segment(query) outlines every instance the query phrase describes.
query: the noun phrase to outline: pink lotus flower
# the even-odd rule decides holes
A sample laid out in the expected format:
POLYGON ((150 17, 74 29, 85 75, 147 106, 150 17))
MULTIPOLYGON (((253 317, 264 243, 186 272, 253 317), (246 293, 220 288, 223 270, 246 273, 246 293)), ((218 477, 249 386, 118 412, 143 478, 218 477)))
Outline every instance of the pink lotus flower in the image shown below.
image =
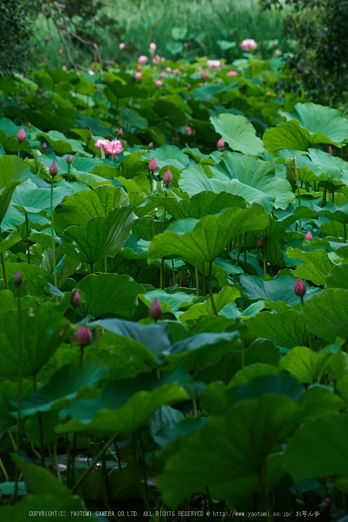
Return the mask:
POLYGON ((45 141, 42 145, 42 149, 46 149, 47 147, 47 145, 45 141))
POLYGON ((180 75, 180 72, 178 68, 176 69, 175 69, 174 73, 175 71, 175 75, 178 75, 176 76, 180 75))
POLYGON ((26 134, 23 128, 21 128, 18 132, 16 136, 16 140, 21 144, 22 143, 26 140, 26 134))
POLYGON ((121 128, 120 128, 117 130, 116 128, 116 132, 120 135, 124 134, 123 133, 123 129, 121 128))
POLYGON ((191 90, 192 89, 192 85, 190 84, 187 85, 188 90, 191 90))
POLYGON ((157 88, 161 88, 162 87, 162 83, 159 79, 155 84, 157 88))
POLYGON ((275 52, 276 56, 278 56, 282 53, 279 52, 281 51, 277 49, 275 52))
POLYGON ((163 72, 162 71, 159 75, 159 79, 160 77, 161 79, 165 77, 165 73, 163 72))
POLYGON ((168 74, 172 72, 172 69, 170 67, 166 67, 166 71, 168 74))
POLYGON ((70 164, 72 163, 72 158, 70 154, 69 153, 66 159, 66 161, 69 165, 70 164))
POLYGON ((190 136, 195 134, 196 131, 190 127, 186 124, 184 128, 186 134, 190 136))
POLYGON ((155 158, 153 157, 150 161, 148 165, 148 170, 153 173, 155 173, 156 172, 158 167, 155 158))
POLYGON ((295 285, 294 291, 296 295, 302 298, 306 293, 306 287, 303 281, 299 278, 297 278, 295 285))
POLYGON ((141 77, 142 79, 142 74, 141 72, 137 72, 135 75, 135 79, 138 81, 140 81, 141 77))
POLYGON ((153 144, 154 146, 153 142, 151 142, 148 144, 148 148, 153 148, 153 144))
POLYGON ((156 51, 156 47, 157 47, 155 43, 154 42, 150 43, 150 47, 149 45, 150 50, 154 51, 155 49, 156 51))
POLYGON ((252 39, 246 39, 242 41, 239 46, 244 50, 244 51, 249 52, 250 49, 255 50, 257 47, 257 43, 252 39))
POLYGON ((306 241, 310 242, 312 239, 312 235, 310 231, 308 231, 305 236, 306 241))
POLYGON ((152 60, 152 62, 155 66, 158 62, 159 60, 160 62, 160 57, 159 55, 155 55, 152 60))
POLYGON ((54 160, 49 168, 49 174, 53 179, 58 173, 58 169, 57 165, 55 161, 54 160))
POLYGON ((267 91, 266 95, 267 97, 271 96, 271 95, 270 91, 267 91))
POLYGON ((149 311, 149 316, 156 321, 162 316, 163 312, 161 305, 157 298, 155 298, 155 299, 151 305, 149 311))
POLYGON ((50 39, 51 38, 47 35, 45 38, 45 42, 48 43, 50 39))
POLYGON ((70 302, 71 305, 75 308, 79 306, 81 302, 81 298, 79 293, 78 290, 75 290, 75 291, 72 295, 70 302))
POLYGON ((217 143, 217 146, 218 150, 223 151, 221 150, 225 150, 224 149, 225 144, 223 138, 220 138, 217 143))
POLYGON ((125 43, 120 43, 119 46, 120 51, 121 50, 125 48, 126 44, 125 46, 125 43))
POLYGON ((137 67, 137 71, 141 71, 142 69, 142 65, 138 64, 137 67))
POLYGON ((165 57, 161 57, 161 60, 162 62, 165 61, 165 57))
POLYGON ((58 55, 62 55, 63 51, 64 50, 60 49, 59 48, 58 55))
POLYGON ((332 155, 333 153, 331 145, 329 145, 326 150, 326 152, 332 155))
POLYGON ((82 346, 84 347, 90 345, 92 341, 92 334, 91 330, 87 327, 83 326, 84 327, 79 328, 75 336, 75 342, 78 346, 82 346))
POLYGON ((206 81, 207 75, 205 71, 202 71, 201 73, 201 77, 204 81, 205 79, 206 81))
POLYGON ((171 171, 168 169, 165 173, 162 180, 164 185, 169 186, 173 181, 173 177, 171 171))
POLYGON ((213 71, 219 69, 221 65, 221 62, 217 60, 208 60, 207 63, 208 68, 213 71))
POLYGON ((226 73, 226 76, 237 76, 238 73, 235 71, 230 71, 226 73))
POLYGON ((62 68, 63 71, 67 71, 67 67, 64 65, 62 68))
POLYGON ((120 141, 121 140, 115 139, 111 142, 109 140, 105 139, 104 140, 98 139, 95 145, 99 150, 101 145, 104 151, 104 152, 108 154, 112 154, 118 159, 116 155, 117 153, 121 153, 124 149, 120 141))
POLYGON ((138 59, 138 63, 141 64, 146 64, 148 60, 148 57, 143 55, 141 55, 138 59))

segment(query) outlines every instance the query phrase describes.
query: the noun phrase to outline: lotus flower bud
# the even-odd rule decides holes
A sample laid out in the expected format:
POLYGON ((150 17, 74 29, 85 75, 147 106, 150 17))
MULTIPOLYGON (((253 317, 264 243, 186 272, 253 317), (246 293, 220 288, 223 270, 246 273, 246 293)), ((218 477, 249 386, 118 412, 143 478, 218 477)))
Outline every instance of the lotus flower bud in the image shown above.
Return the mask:
POLYGON ((153 144, 154 146, 153 142, 151 142, 148 144, 148 148, 153 148, 153 144))
POLYGON ((125 48, 125 43, 120 43, 119 46, 120 51, 121 50, 125 48))
POLYGON ((19 271, 17 270, 15 273, 13 278, 15 285, 19 287, 22 284, 23 280, 21 275, 19 271))
POLYGON ((88 327, 84 326, 79 328, 75 336, 75 343, 79 346, 85 347, 86 346, 90 345, 92 341, 92 333, 91 331, 88 327))
POLYGON ((77 289, 73 294, 71 298, 70 304, 75 308, 79 306, 81 302, 81 298, 79 293, 77 289))
POLYGON ((222 151, 224 148, 224 140, 221 138, 220 138, 217 143, 217 146, 218 150, 222 151))
POLYGON ((68 164, 69 166, 72 162, 72 158, 70 154, 69 153, 66 159, 66 161, 68 164))
POLYGON ((61 55, 62 55, 63 51, 62 49, 59 49, 58 54, 61 55))
POLYGON ((51 38, 47 35, 45 38, 45 42, 48 43, 50 39, 51 38))
POLYGON ((155 173, 156 172, 158 167, 157 164, 157 163, 154 157, 153 157, 149 163, 148 166, 148 170, 153 173, 155 173))
POLYGON ((21 128, 18 132, 16 136, 16 140, 20 143, 24 142, 26 139, 26 134, 23 128, 21 128))
POLYGON ((142 70, 142 66, 143 65, 139 64, 137 66, 137 71, 141 71, 142 70))
POLYGON ((260 238, 257 239, 256 243, 256 247, 259 248, 263 248, 264 244, 264 239, 260 237, 260 238))
POLYGON ((162 83, 159 79, 155 84, 157 88, 161 88, 162 87, 162 83))
POLYGON ((142 74, 141 72, 137 72, 135 75, 135 79, 138 81, 140 81, 141 77, 142 79, 142 74))
POLYGON ((295 288, 294 290, 296 295, 302 298, 306 293, 306 287, 303 281, 299 278, 298 277, 295 284, 295 288))
POLYGON ((157 298, 156 297, 151 306, 149 310, 149 316, 156 321, 162 316, 163 312, 161 305, 157 298))
POLYGON ((57 165, 55 161, 54 160, 49 168, 49 174, 53 179, 58 173, 58 169, 57 165))
POLYGON ((67 71, 67 67, 64 65, 62 68, 63 71, 67 71))
POLYGON ((190 84, 187 85, 188 90, 191 90, 192 89, 192 85, 190 84))
POLYGON ((286 166, 286 178, 287 180, 290 184, 292 188, 293 193, 294 192, 297 184, 298 179, 297 172, 297 166, 296 157, 291 158, 287 159, 286 166))
POLYGON ((309 243, 312 239, 312 235, 310 231, 308 231, 305 236, 305 238, 309 243))
POLYGON ((46 149, 47 147, 47 145, 45 141, 42 145, 42 149, 46 149))
POLYGON ((175 72, 175 75, 178 75, 176 76, 180 75, 180 71, 177 67, 174 72, 175 72))
POLYGON ((184 42, 184 47, 187 48, 188 46, 188 42, 184 42))
POLYGON ((333 153, 331 145, 329 145, 326 150, 326 152, 332 155, 333 153))
POLYGON ((157 47, 155 43, 153 42, 151 42, 149 48, 152 50, 156 50, 156 46, 157 47))
POLYGON ((207 77, 207 75, 205 71, 202 71, 201 73, 201 77, 204 81, 207 77))
POLYGON ((169 186, 173 181, 173 177, 170 170, 168 169, 165 173, 163 177, 163 181, 164 185, 169 186))

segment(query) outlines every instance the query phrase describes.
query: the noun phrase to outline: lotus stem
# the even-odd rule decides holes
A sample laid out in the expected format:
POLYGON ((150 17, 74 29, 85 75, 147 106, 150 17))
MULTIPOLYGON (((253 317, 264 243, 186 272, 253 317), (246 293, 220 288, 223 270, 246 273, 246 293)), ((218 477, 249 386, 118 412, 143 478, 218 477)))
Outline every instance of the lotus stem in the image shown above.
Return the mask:
POLYGON ((30 249, 29 234, 29 230, 28 215, 26 212, 25 215, 26 226, 27 242, 27 252, 28 262, 30 265, 30 249))
POLYGON ((195 272, 196 288, 196 296, 199 297, 199 278, 198 271, 197 262, 195 259, 195 272))
POLYGON ((266 238, 264 238, 264 244, 262 249, 263 257, 263 263, 264 275, 267 275, 267 268, 266 251, 266 238))
POLYGON ((246 267, 247 261, 247 246, 246 248, 247 242, 247 232, 245 232, 244 235, 244 263, 246 267))
POLYGON ((218 314, 215 303, 213 298, 212 285, 211 281, 212 269, 212 260, 209 265, 209 272, 208 279, 209 293, 213 309, 216 316, 218 316, 218 314))
POLYGON ((346 227, 346 223, 343 223, 344 229, 344 241, 347 242, 347 234, 346 227))
POLYGON ((173 282, 173 287, 176 283, 175 269, 174 266, 174 261, 172 258, 172 266, 173 282))
MULTIPOLYGON (((8 284, 6 272, 5 261, 4 255, 5 254, 1 253, 1 259, 3 275, 4 281, 5 289, 8 290, 8 284)), ((0 242, 2 241, 1 232, 1 226, 0 229, 0 242)))
MULTIPOLYGON (((44 459, 44 446, 43 429, 42 416, 40 411, 38 412, 39 432, 40 443, 41 459, 41 464, 43 468, 45 466, 44 459)), ((33 374, 33 391, 36 392, 37 390, 37 374, 33 374)))
MULTIPOLYGON (((54 281, 54 285, 57 289, 57 283, 56 266, 55 249, 54 230, 54 226, 53 205, 53 179, 52 177, 51 186, 51 220, 52 240, 52 255, 53 267, 54 281)), ((56 302, 58 302, 58 298, 56 295, 55 298, 56 302)))
POLYGON ((325 185, 323 193, 322 200, 320 204, 320 207, 324 207, 326 202, 326 197, 328 185, 328 179, 325 184, 325 185))
POLYGON ((241 235, 239 235, 238 238, 238 244, 237 259, 235 264, 236 264, 237 267, 239 264, 241 249, 241 235))
POLYGON ((160 274, 160 287, 163 291, 165 287, 164 280, 164 256, 161 261, 160 274))
MULTIPOLYGON (((21 420, 21 413, 22 391, 23 366, 22 359, 22 336, 21 313, 21 308, 20 291, 18 286, 18 325, 19 341, 18 345, 19 351, 19 364, 18 387, 18 400, 17 423, 16 446, 16 451, 18 452, 20 448, 20 442, 21 420)), ((18 488, 19 470, 16 466, 15 481, 15 488, 14 493, 15 503, 17 500, 18 488)))

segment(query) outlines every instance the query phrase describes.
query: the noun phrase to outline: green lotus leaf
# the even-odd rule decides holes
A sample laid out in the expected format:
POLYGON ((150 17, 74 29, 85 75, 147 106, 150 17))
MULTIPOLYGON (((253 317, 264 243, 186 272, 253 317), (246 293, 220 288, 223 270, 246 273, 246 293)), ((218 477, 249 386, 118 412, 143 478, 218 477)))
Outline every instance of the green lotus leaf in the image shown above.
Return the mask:
MULTIPOLYGON (((29 181, 19 186, 13 195, 11 204, 17 209, 27 213, 39 213, 43 210, 46 210, 50 215, 51 211, 51 188, 45 184, 41 189, 29 181)), ((57 207, 65 197, 73 194, 73 188, 66 186, 58 186, 56 185, 53 190, 53 208, 57 207)))
POLYGON ((92 264, 121 249, 125 243, 130 234, 130 230, 137 220, 136 216, 132 211, 132 207, 119 207, 109 212, 106 217, 95 217, 88 221, 87 226, 72 226, 67 228, 64 232, 61 239, 62 243, 60 249, 62 253, 66 254, 75 259, 92 264))
POLYGON ((22 159, 16 156, 12 155, 6 155, 0 157, 0 170, 1 174, 0 179, 0 190, 7 186, 11 181, 16 180, 20 182, 24 182, 29 178, 30 172, 30 168, 26 165, 22 159))
POLYGON ((326 281, 326 288, 342 288, 348 290, 348 264, 340 264, 342 265, 335 266, 332 270, 328 275, 326 281))
POLYGON ((328 153, 324 152, 319 149, 309 149, 309 153, 310 157, 318 172, 320 172, 322 177, 333 181, 342 182, 348 185, 348 163, 338 157, 332 155, 328 153))
POLYGON ((291 259, 297 259, 304 262, 294 270, 294 276, 312 281, 315 285, 325 285, 327 275, 333 269, 333 265, 329 258, 327 253, 323 250, 315 250, 307 252, 302 252, 299 248, 293 249, 289 247, 286 251, 286 255, 291 259))
POLYGON ((267 312, 262 312, 245 321, 249 331, 244 335, 248 339, 253 340, 259 338, 267 339, 273 342, 278 346, 288 348, 292 348, 295 346, 301 346, 306 344, 308 340, 305 319, 299 312, 291 310, 290 311, 274 314, 267 312))
POLYGON ((80 141, 73 139, 67 138, 64 134, 56 130, 52 130, 47 132, 41 132, 37 133, 36 138, 43 137, 50 145, 56 153, 60 155, 64 154, 75 153, 79 153, 83 156, 89 156, 89 154, 84 150, 80 141))
MULTIPOLYGON (((256 276, 240 275, 240 282, 243 287, 243 291, 251 300, 258 299, 271 300, 272 302, 281 301, 285 303, 290 307, 299 303, 299 298, 295 295, 294 289, 296 281, 295 278, 286 276, 271 280, 265 281, 256 276)), ((305 283, 307 291, 304 297, 304 301, 310 298, 315 294, 321 291, 320 287, 312 289, 307 283, 305 283)))
POLYGON ((287 370, 292 375, 301 383, 310 383, 318 378, 323 372, 329 361, 331 354, 327 353, 325 354, 321 354, 314 352, 308 348, 303 346, 299 346, 294 348, 285 355, 281 360, 279 364, 279 370, 287 370))
POLYGON ((0 225, 3 220, 9 207, 12 196, 16 188, 20 183, 18 180, 11 180, 7 185, 2 191, 0 197, 0 225))
POLYGON ((330 342, 334 342, 337 337, 348 339, 348 290, 337 288, 329 288, 314 296, 304 304, 303 315, 310 332, 330 342))
POLYGON ((151 263, 160 258, 166 256, 171 256, 180 257, 194 264, 195 261, 212 262, 223 250, 230 241, 235 237, 244 232, 257 229, 261 226, 265 228, 269 221, 269 216, 260 206, 254 205, 253 207, 244 210, 240 209, 229 209, 218 216, 206 216, 199 221, 193 230, 184 234, 180 235, 173 232, 168 232, 155 236, 149 247, 149 262, 151 263))
POLYGON ((211 115, 210 120, 213 125, 215 130, 232 149, 242 152, 244 154, 250 154, 255 155, 264 151, 264 148, 261 140, 256 135, 255 129, 246 117, 242 116, 225 113, 223 113, 216 117, 211 115))

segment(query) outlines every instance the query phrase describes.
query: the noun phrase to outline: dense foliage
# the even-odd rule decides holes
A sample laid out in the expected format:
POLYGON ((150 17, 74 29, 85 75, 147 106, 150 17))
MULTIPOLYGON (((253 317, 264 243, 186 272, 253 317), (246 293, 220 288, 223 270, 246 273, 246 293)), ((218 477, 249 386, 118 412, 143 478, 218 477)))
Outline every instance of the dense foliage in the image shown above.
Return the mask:
POLYGON ((231 65, 199 58, 194 64, 166 61, 136 69, 81 73, 60 68, 36 70, 26 76, 15 75, 0 78, 2 113, 0 121, 0 362, 0 407, 1 519, 22 522, 34 510, 54 512, 49 520, 75 520, 74 513, 86 510, 83 519, 122 520, 132 511, 135 520, 191 520, 191 513, 217 521, 235 516, 244 521, 261 516, 269 520, 343 520, 347 511, 348 305, 348 166, 340 156, 348 137, 348 122, 339 111, 272 89, 282 63, 279 57, 264 61, 249 52, 231 65), (100 510, 114 511, 113 517, 101 516, 100 510))

